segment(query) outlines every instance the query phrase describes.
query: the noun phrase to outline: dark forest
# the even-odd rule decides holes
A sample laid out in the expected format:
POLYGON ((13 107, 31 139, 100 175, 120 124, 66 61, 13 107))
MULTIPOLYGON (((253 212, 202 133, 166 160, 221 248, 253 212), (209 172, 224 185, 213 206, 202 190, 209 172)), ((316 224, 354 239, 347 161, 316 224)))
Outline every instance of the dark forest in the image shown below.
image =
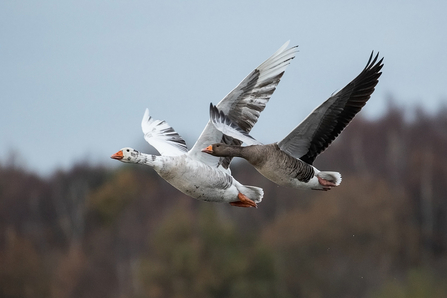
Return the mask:
POLYGON ((256 210, 197 201, 180 193, 161 178, 149 167, 130 165, 117 168, 77 164, 67 171, 55 171, 50 177, 42 177, 11 161, 3 160, 0 164, 0 297, 55 297, 59 298, 102 297, 128 298, 151 297, 159 298, 218 297, 295 297, 436 298, 447 297, 447 117, 447 109, 441 108, 435 115, 416 108, 410 114, 392 104, 379 119, 369 120, 358 116, 326 151, 318 157, 315 164, 320 169, 340 171, 344 179, 339 187, 327 192, 297 190, 278 187, 260 175, 246 161, 238 160, 232 164, 233 176, 242 183, 263 187, 266 195, 256 210))

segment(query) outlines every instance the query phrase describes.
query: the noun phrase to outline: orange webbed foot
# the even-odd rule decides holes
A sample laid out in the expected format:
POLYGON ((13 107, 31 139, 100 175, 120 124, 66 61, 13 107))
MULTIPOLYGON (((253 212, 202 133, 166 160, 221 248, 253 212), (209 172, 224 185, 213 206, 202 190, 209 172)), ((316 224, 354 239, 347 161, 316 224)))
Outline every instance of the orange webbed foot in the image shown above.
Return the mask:
POLYGON ((247 207, 245 208, 252 207, 257 208, 257 204, 252 200, 245 196, 244 194, 240 193, 239 192, 238 197, 239 201, 231 202, 230 203, 231 206, 242 207, 247 207))
POLYGON ((319 184, 323 186, 323 190, 329 190, 333 187, 334 187, 338 186, 336 184, 332 182, 322 178, 318 176, 317 177, 319 184))

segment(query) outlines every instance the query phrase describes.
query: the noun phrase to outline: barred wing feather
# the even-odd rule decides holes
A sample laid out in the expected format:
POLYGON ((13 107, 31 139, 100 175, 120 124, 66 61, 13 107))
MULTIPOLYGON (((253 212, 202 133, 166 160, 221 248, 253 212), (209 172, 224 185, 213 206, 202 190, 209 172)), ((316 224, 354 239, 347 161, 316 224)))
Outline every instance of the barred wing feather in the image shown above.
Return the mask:
MULTIPOLYGON (((266 105, 279 83, 281 78, 297 51, 297 46, 286 49, 289 42, 287 42, 269 58, 254 70, 234 89, 217 104, 217 108, 230 118, 229 119, 244 131, 249 132, 255 124, 266 105)), ((199 138, 189 153, 191 156, 211 166, 221 166, 224 168, 228 168, 232 158, 222 158, 211 156, 200 151, 208 145, 221 142, 227 144, 240 145, 241 141, 232 138, 223 134, 209 121, 199 138)))
POLYGON ((185 142, 181 136, 165 121, 161 120, 156 120, 152 118, 149 114, 149 110, 146 108, 141 124, 144 135, 145 140, 151 145, 158 150, 160 154, 166 156, 175 156, 185 154, 188 150, 185 142))

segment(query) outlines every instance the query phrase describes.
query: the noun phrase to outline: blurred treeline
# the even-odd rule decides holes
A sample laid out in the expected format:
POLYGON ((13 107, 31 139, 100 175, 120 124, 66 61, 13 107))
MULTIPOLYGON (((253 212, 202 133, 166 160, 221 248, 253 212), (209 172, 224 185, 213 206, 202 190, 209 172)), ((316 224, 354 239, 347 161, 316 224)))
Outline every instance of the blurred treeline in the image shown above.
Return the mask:
POLYGON ((433 116, 416 109, 411 119, 407 119, 403 110, 392 106, 380 119, 370 120, 357 117, 329 149, 317 159, 316 165, 321 169, 341 171, 343 178, 341 186, 328 192, 294 190, 278 187, 261 176, 244 161, 233 163, 233 175, 244 184, 262 186, 266 195, 258 209, 235 208, 228 205, 200 202, 185 196, 160 178, 148 167, 133 165, 113 169, 80 163, 67 171, 58 171, 46 179, 10 162, 0 163, 0 297, 74 297, 179 297, 311 297, 353 297, 386 298, 391 297, 436 298, 447 297, 447 114, 444 108, 433 116))

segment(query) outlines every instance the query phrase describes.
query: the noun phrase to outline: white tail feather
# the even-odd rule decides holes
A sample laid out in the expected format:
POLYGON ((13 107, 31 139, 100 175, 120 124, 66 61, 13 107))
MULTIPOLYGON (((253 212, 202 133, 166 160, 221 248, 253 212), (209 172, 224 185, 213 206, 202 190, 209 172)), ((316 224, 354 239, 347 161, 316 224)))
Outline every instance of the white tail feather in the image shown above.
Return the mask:
POLYGON ((320 171, 317 175, 321 178, 328 181, 333 183, 337 186, 339 186, 342 180, 341 174, 337 172, 327 171, 320 171))
POLYGON ((262 200, 264 193, 263 189, 258 187, 252 186, 242 185, 242 188, 239 189, 240 192, 256 203, 260 203, 262 200))

